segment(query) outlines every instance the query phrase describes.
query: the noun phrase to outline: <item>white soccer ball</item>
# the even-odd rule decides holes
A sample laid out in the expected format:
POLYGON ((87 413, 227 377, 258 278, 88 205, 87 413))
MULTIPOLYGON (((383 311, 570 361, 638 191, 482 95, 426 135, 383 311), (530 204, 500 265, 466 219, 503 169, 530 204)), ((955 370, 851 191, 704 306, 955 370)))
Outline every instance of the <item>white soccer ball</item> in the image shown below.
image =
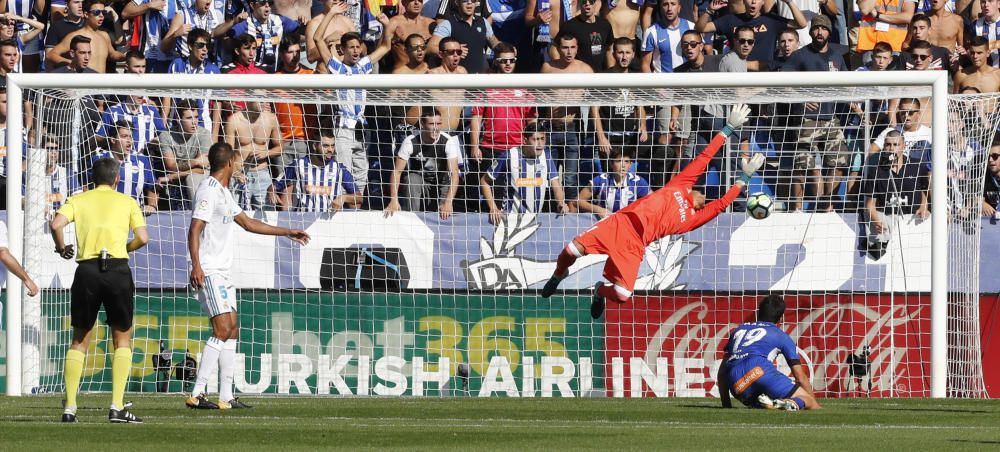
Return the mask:
POLYGON ((765 193, 759 192, 750 195, 747 200, 747 214, 751 217, 760 220, 768 217, 770 214, 773 207, 773 200, 765 193))

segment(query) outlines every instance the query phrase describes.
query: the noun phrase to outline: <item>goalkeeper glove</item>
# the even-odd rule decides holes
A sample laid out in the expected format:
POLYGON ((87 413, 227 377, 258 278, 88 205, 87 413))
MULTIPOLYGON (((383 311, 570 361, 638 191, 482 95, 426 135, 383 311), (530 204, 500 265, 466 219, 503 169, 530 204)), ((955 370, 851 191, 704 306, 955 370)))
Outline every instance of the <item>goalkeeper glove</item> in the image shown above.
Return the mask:
POLYGON ((744 162, 742 166, 742 173, 740 180, 746 186, 757 170, 763 166, 766 157, 760 153, 756 153, 749 160, 744 162))
POLYGON ((748 119, 751 111, 749 107, 745 104, 738 104, 733 106, 727 117, 727 127, 731 130, 737 129, 744 125, 748 119))

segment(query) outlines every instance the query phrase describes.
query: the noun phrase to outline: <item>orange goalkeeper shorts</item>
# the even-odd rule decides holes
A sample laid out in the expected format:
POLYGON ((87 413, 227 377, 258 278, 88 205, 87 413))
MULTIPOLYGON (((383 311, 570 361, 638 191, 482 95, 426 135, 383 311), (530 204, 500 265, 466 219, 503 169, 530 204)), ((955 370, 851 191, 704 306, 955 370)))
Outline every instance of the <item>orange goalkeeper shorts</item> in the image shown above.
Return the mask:
POLYGON ((625 215, 616 214, 606 218, 579 235, 574 239, 583 246, 585 254, 604 254, 608 256, 604 268, 603 275, 607 280, 628 290, 633 291, 645 250, 645 246, 631 222, 625 215))

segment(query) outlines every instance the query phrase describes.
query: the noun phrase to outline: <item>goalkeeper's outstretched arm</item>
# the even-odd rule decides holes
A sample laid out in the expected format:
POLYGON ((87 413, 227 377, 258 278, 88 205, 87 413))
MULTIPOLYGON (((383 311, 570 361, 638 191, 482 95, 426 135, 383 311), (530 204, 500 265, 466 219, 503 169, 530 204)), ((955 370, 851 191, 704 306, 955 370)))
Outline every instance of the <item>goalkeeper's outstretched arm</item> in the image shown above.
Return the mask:
POLYGON ((751 111, 748 106, 744 104, 737 104, 732 109, 727 117, 727 124, 722 130, 717 133, 703 151, 676 176, 670 182, 671 184, 688 186, 692 186, 706 169, 708 165, 714 156, 725 143, 727 139, 734 131, 742 126, 747 120, 751 111))
POLYGON ((764 154, 756 154, 743 164, 742 173, 739 180, 726 192, 724 196, 707 204, 702 209, 697 210, 688 229, 693 230, 710 221, 725 210, 736 199, 755 173, 763 164, 765 159, 764 154))

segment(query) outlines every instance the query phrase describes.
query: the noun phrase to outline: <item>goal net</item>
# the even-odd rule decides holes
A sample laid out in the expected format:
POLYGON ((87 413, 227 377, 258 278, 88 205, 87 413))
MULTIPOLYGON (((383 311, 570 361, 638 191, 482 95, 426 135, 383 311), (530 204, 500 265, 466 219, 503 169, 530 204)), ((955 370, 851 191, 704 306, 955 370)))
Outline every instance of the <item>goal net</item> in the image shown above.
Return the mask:
MULTIPOLYGON (((779 326, 792 336, 819 397, 986 397, 980 343, 980 238, 983 233, 983 185, 997 122, 994 96, 932 97, 931 75, 825 75, 815 86, 773 75, 741 74, 739 87, 724 73, 671 78, 642 75, 445 77, 441 76, 334 78, 323 76, 150 76, 67 80, 37 76, 12 79, 26 88, 10 93, 8 184, 24 178, 23 201, 8 204, 11 245, 43 292, 29 298, 19 281, 8 279, 6 354, 8 394, 62 392, 64 355, 70 340, 70 291, 77 263, 55 255, 47 223, 67 197, 87 188, 91 163, 104 156, 122 161, 120 188, 146 209, 151 243, 130 256, 135 285, 134 363, 129 392, 187 392, 211 326, 189 284, 187 237, 194 191, 208 175, 206 152, 219 139, 233 143, 242 158, 230 187, 248 216, 272 224, 306 230, 313 239, 306 245, 238 230, 231 278, 237 288, 240 334, 235 382, 238 393, 564 397, 718 396, 716 374, 728 336, 737 324, 753 319, 757 303, 766 293, 784 294, 788 308, 779 326), (641 256, 633 299, 590 318, 593 284, 601 279, 606 256, 590 254, 576 261, 554 298, 538 296, 565 244, 605 216, 661 187, 688 164, 724 125, 727 112, 736 102, 752 105, 751 120, 729 138, 691 188, 718 200, 740 176, 743 159, 763 152, 767 163, 733 204, 697 231, 652 242, 641 256), (757 221, 745 214, 746 194, 759 192, 774 200, 769 217, 757 221), (23 120, 23 138, 11 137, 23 120)), ((81 391, 110 391, 112 347, 102 314, 92 334, 81 391)))

